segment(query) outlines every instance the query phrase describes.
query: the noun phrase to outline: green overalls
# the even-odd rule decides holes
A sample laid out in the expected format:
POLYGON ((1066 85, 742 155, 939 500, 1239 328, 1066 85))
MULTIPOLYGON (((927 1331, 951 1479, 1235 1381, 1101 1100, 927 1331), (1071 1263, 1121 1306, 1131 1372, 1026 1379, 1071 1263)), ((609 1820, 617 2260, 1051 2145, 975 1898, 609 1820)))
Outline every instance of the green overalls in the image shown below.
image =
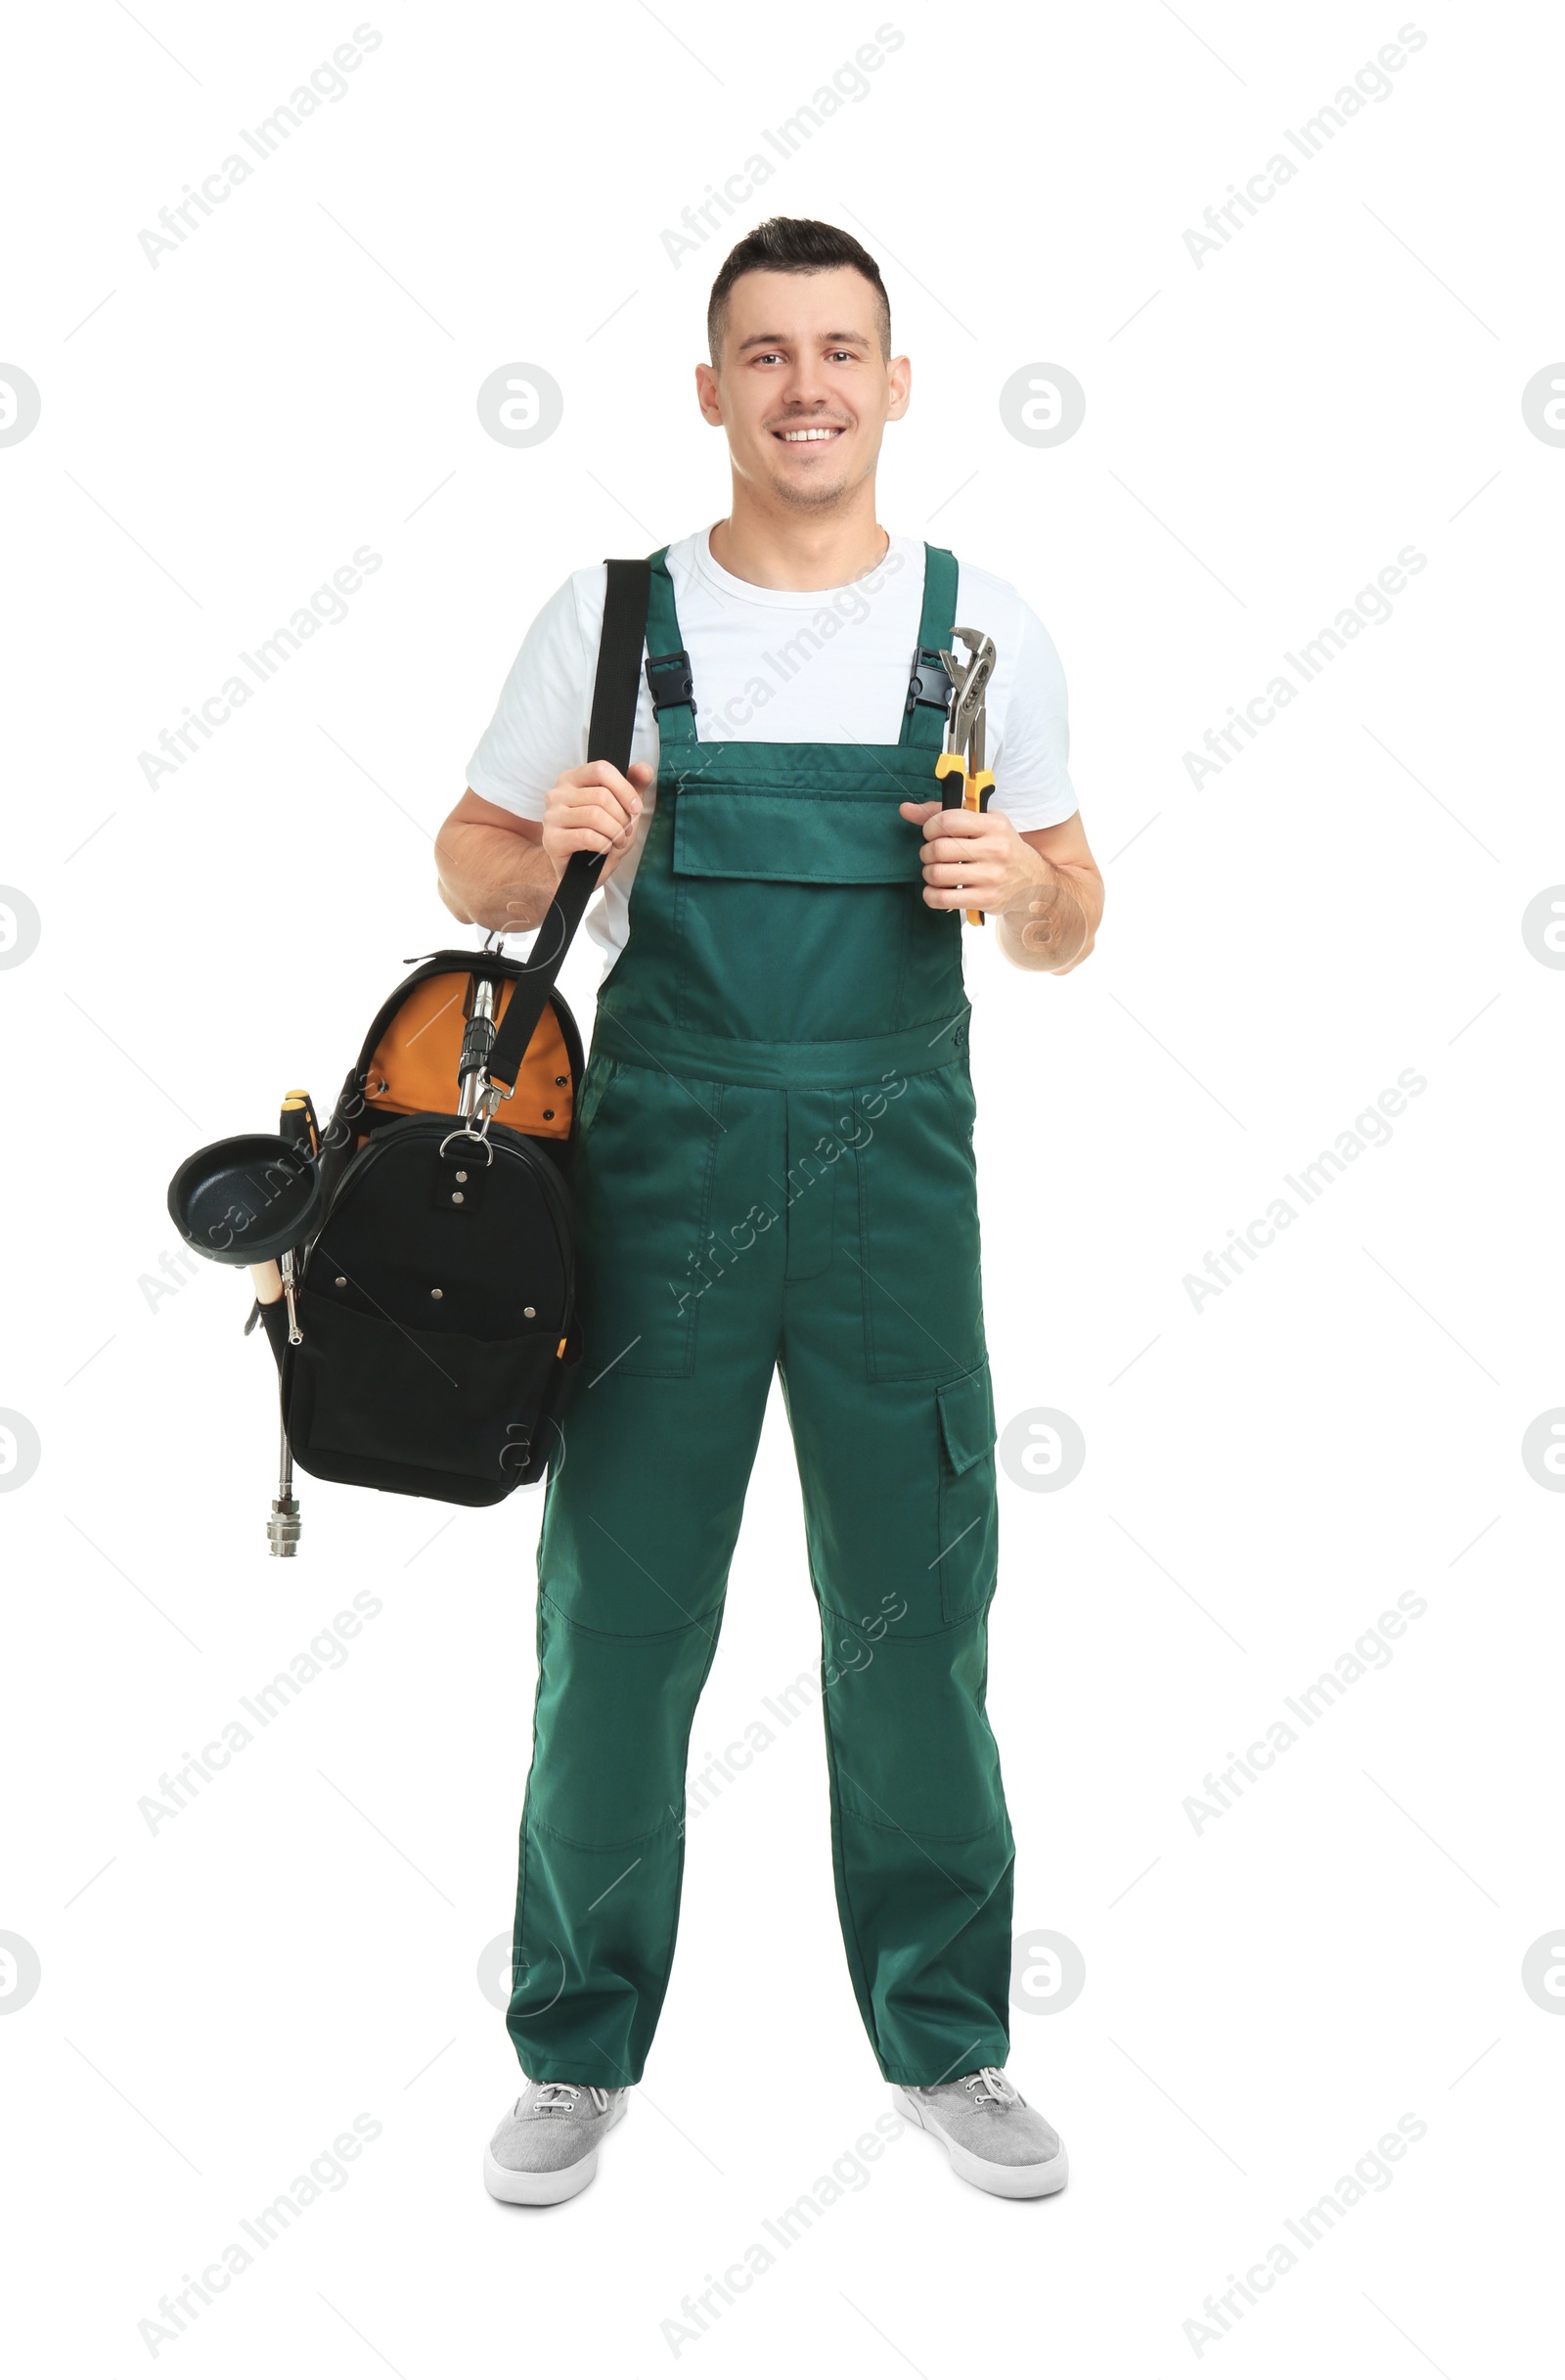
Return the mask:
MULTIPOLYGON (((689 699, 661 706, 658 791, 629 902, 630 935, 603 988, 580 1101, 576 1189, 585 1353, 546 1497, 538 1559, 538 1692, 521 1842, 509 2028, 527 2075, 614 2088, 640 2080, 669 1978, 683 1867, 687 1755, 694 1711, 715 1651, 729 1569, 775 1365, 780 1372, 801 1478, 811 1574, 824 1633, 823 1698, 838 1911, 858 2004, 884 2078, 917 2087, 1006 2058, 1013 1846, 985 1701, 987 1610, 998 1564, 994 1412, 983 1325, 961 916, 923 903, 919 829, 898 816, 899 800, 933 800, 942 712, 920 701, 888 745, 700 741, 689 699)), ((957 562, 926 547, 920 648, 952 646, 957 562)), ((673 655, 683 645, 664 551, 653 557, 648 653, 673 655)), ((888 727, 904 690, 885 688, 888 727)))

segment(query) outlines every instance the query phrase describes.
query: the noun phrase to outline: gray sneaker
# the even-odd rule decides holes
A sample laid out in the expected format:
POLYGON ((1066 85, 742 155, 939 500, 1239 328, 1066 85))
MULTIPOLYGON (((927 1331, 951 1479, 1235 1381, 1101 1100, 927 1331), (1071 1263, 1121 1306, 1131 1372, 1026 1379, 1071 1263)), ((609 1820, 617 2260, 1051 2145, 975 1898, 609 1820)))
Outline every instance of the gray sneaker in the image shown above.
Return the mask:
POLYGON ((1067 2178, 1067 2159, 1058 2134, 1024 2099, 1001 2069, 987 2067, 931 2088, 893 2087, 893 2101, 901 2113, 944 2143, 954 2172, 984 2191, 1013 2199, 1047 2195, 1063 2187, 1067 2178))
POLYGON ((591 2182, 596 2173, 600 2142, 626 2114, 628 2091, 554 2082, 531 2082, 503 2118, 486 2150, 483 2180, 491 2196, 513 2204, 553 2205, 575 2195, 591 2182))

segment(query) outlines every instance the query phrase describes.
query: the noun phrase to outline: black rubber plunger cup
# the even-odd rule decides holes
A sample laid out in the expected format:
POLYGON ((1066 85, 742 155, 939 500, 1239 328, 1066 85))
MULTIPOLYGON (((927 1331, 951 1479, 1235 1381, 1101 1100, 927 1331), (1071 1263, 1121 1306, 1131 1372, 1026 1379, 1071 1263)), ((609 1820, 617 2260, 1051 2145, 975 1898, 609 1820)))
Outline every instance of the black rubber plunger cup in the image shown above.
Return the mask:
POLYGON ((216 1262, 236 1267, 273 1262, 307 1238, 321 1217, 323 1198, 319 1168, 307 1150, 275 1134, 234 1136, 198 1151, 184 1162, 169 1185, 168 1213, 189 1247, 216 1262))

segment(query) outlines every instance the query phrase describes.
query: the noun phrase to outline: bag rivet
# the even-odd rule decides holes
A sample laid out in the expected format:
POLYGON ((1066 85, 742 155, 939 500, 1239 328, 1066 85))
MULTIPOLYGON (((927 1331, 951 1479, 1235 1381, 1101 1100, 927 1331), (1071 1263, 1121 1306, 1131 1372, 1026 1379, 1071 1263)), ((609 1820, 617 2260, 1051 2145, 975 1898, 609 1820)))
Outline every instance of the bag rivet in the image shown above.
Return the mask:
POLYGON ((431 1298, 438 1300, 443 1297, 443 1290, 439 1287, 432 1287, 430 1291, 431 1298))
POLYGON ((346 1277, 339 1276, 335 1278, 335 1285, 340 1288, 347 1285, 347 1280, 346 1277))
POLYGON ((537 1311, 534 1307, 529 1305, 524 1307, 523 1311, 526 1318, 531 1319, 535 1317, 537 1311))
POLYGON ((555 1110, 546 1108, 543 1112, 543 1120, 553 1120, 555 1115, 555 1110))
POLYGON ((468 1179, 468 1174, 466 1170, 458 1170, 456 1174, 456 1181, 460 1184, 465 1184, 468 1179))
POLYGON ((459 1204, 464 1203, 464 1193, 460 1190, 454 1190, 452 1194, 452 1203, 459 1204))
POLYGON ((555 1077, 556 1087, 564 1087, 568 1078, 564 1075, 555 1077))

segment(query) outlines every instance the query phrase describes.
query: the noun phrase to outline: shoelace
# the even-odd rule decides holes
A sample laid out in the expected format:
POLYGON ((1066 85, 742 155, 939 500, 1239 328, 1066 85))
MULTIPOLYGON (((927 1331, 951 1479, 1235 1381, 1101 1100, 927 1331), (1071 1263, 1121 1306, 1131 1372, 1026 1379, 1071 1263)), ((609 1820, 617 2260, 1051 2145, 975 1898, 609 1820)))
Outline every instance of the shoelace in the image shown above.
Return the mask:
POLYGON ((1009 2083, 1003 2070, 985 2066, 963 2080, 962 2087, 971 2093, 974 2105, 996 2105, 1005 2106, 1018 2102, 1020 2095, 1009 2083))
POLYGON ((606 2090, 595 2087, 578 2087, 563 2083, 552 2082, 537 2085, 533 2105, 533 2112, 558 2112, 567 2114, 574 2112, 574 2101, 584 2088, 595 2110, 601 2114, 605 2113, 608 2105, 606 2090))

